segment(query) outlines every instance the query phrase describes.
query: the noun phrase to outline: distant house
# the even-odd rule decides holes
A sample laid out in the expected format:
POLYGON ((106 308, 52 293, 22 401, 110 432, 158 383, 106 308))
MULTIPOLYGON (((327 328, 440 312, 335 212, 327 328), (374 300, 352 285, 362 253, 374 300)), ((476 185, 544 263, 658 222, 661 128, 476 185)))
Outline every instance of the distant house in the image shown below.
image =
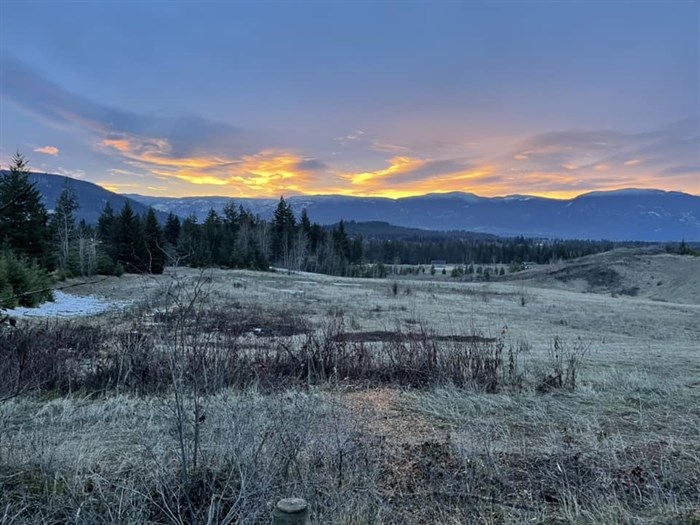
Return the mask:
POLYGON ((430 265, 436 269, 445 269, 447 264, 445 260, 432 260, 430 265))

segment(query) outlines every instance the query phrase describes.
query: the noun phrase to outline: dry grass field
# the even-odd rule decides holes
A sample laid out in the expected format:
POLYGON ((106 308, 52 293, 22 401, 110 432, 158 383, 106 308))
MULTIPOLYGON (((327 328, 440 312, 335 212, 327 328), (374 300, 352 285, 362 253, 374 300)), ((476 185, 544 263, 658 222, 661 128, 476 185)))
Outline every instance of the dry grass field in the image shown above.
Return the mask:
POLYGON ((158 277, 127 275, 71 288, 70 293, 134 302, 126 310, 80 319, 29 319, 1 329, 0 404, 0 523, 269 523, 272 505, 281 497, 297 496, 309 500, 314 524, 700 524, 700 259, 626 250, 535 269, 485 283, 470 283, 439 274, 429 279, 365 280, 280 272, 173 269, 158 277))

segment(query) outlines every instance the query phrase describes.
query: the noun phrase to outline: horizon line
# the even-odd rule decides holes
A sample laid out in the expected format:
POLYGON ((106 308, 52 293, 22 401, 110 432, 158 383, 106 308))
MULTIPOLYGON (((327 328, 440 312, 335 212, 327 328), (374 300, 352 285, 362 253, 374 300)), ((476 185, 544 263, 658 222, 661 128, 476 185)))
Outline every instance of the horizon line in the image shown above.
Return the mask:
MULTIPOLYGON (((106 183, 96 182, 81 178, 72 177, 68 175, 47 172, 43 171, 31 170, 31 174, 47 175, 94 184, 107 191, 122 196, 136 195, 144 197, 173 199, 204 198, 267 200, 276 200, 282 197, 286 199, 304 197, 336 197, 384 199, 393 201, 411 198, 430 196, 459 195, 469 195, 484 199, 494 199, 514 197, 532 198, 563 201, 575 199, 584 196, 599 193, 611 193, 627 191, 654 191, 668 193, 677 193, 696 197, 700 197, 700 193, 691 193, 676 189, 664 189, 656 187, 645 187, 629 186, 607 189, 591 189, 567 196, 558 196, 554 194, 569 192, 554 191, 550 194, 542 193, 519 193, 503 194, 488 196, 465 190, 434 191, 404 195, 394 197, 380 194, 315 193, 298 193, 263 196, 233 196, 217 194, 195 195, 157 195, 137 192, 122 192, 116 191, 117 188, 106 183)), ((4 172, 9 170, 3 167, 0 171, 4 172)))

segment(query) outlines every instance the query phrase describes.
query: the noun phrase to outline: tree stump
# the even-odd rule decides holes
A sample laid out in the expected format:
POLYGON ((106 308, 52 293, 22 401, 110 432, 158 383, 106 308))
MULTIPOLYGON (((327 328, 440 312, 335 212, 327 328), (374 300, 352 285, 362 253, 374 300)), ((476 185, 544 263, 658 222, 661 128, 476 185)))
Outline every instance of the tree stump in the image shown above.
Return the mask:
POLYGON ((273 511, 272 525, 309 525, 310 523, 308 506, 306 500, 299 498, 287 498, 279 501, 276 505, 273 511))

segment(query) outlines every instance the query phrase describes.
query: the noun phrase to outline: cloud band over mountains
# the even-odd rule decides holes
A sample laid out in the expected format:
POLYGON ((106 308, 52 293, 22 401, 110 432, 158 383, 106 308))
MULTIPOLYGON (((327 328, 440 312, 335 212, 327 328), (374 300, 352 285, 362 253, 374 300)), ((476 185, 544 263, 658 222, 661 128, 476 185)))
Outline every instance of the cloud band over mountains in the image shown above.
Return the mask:
MULTIPOLYGON (((700 193, 700 118, 689 118, 656 130, 634 133, 603 129, 574 129, 539 134, 500 143, 501 154, 478 152, 478 144, 458 156, 446 156, 440 148, 418 151, 396 131, 395 136, 375 135, 370 128, 350 130, 344 136, 326 139, 340 152, 338 158, 322 147, 315 151, 296 146, 294 136, 283 140, 268 133, 194 115, 161 115, 140 113, 110 106, 72 92, 47 78, 20 61, 4 58, 1 65, 0 90, 1 97, 53 127, 84 141, 110 175, 102 183, 118 190, 121 186, 137 192, 173 195, 216 194, 246 197, 325 193, 398 197, 432 192, 465 191, 486 195, 525 193, 547 196, 572 196, 586 191, 641 186, 700 193)), ((64 148, 59 144, 32 148, 50 162, 64 148)), ((275 122, 267 122, 267 129, 274 130, 275 122)))

